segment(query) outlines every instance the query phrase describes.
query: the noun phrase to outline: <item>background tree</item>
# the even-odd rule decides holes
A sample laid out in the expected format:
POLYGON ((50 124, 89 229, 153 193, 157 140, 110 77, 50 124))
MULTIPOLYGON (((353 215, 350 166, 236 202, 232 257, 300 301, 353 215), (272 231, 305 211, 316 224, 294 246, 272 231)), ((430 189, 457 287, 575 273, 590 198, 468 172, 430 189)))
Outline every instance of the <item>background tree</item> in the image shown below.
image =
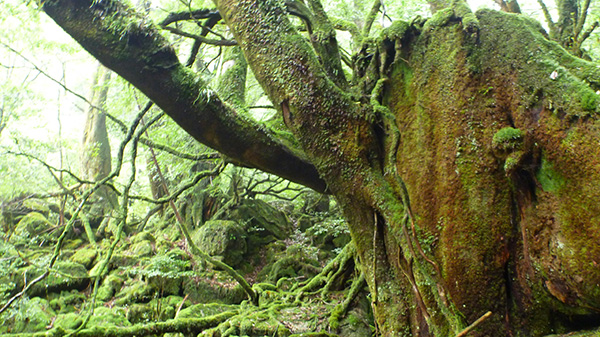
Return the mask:
MULTIPOLYGON (((489 11, 472 14, 465 3, 433 4, 439 11, 430 19, 395 23, 373 40, 364 28, 359 50, 348 63, 354 76, 347 76, 334 29, 335 25, 318 0, 303 2, 241 1, 215 1, 216 8, 242 50, 249 67, 300 146, 278 140, 273 133, 241 113, 210 90, 203 79, 180 63, 174 50, 149 19, 118 1, 49 0, 42 3, 43 10, 95 57, 142 91, 197 140, 227 155, 240 164, 255 167, 334 195, 343 209, 371 295, 378 331, 381 335, 432 336, 463 335, 471 322, 480 322, 473 335, 534 336, 593 327, 600 306, 598 256, 598 179, 600 175, 597 120, 600 72, 595 64, 575 57, 545 37, 539 24, 524 17, 489 11), (304 27, 297 30, 297 16, 304 27)), ((191 20, 202 18, 203 9, 187 12, 191 20)), ((375 1, 373 8, 381 9, 381 2, 375 1)), ((229 43, 222 38, 212 43, 229 43)))

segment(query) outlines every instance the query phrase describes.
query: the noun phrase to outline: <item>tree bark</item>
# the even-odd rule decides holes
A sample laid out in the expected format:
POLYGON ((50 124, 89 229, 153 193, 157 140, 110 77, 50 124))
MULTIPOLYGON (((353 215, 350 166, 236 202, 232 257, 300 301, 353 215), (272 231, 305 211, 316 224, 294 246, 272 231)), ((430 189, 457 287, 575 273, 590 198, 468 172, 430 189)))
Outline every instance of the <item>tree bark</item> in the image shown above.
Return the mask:
POLYGON ((599 319, 600 303, 600 230, 599 182, 600 177, 598 116, 600 69, 567 53, 563 48, 545 38, 540 25, 524 17, 480 10, 476 18, 463 7, 441 10, 424 24, 397 22, 355 57, 357 76, 354 91, 344 89, 307 40, 294 29, 280 3, 268 1, 232 0, 215 1, 221 15, 232 31, 252 71, 300 143, 308 161, 283 148, 265 132, 235 114, 188 71, 182 69, 172 52, 151 25, 137 19, 129 10, 111 1, 49 0, 44 3, 44 10, 94 55, 146 93, 193 136, 244 163, 323 189, 324 183, 343 208, 371 295, 378 331, 383 336, 456 336, 491 310, 492 314, 472 329, 469 336, 540 336, 588 328, 599 319), (302 163, 311 172, 301 173, 289 163, 302 163), (109 20, 114 28, 101 27, 109 20))
POLYGON ((87 111, 82 143, 82 171, 84 179, 95 181, 107 177, 111 170, 111 154, 110 147, 106 125, 106 115, 104 111, 108 92, 108 83, 110 79, 110 71, 99 64, 95 75, 91 90, 90 99, 91 105, 87 111))

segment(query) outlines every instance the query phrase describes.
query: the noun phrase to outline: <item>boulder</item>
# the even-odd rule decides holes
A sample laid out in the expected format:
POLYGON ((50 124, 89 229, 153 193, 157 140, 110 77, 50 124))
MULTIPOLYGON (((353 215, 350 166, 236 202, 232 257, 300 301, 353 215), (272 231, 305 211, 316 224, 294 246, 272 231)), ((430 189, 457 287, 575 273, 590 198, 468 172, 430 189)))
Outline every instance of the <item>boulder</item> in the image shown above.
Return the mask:
POLYGON ((223 262, 233 267, 240 265, 244 260, 244 256, 247 250, 246 237, 245 231, 236 221, 220 220, 208 221, 200 228, 193 233, 193 240, 201 250, 212 256, 220 257, 223 262))

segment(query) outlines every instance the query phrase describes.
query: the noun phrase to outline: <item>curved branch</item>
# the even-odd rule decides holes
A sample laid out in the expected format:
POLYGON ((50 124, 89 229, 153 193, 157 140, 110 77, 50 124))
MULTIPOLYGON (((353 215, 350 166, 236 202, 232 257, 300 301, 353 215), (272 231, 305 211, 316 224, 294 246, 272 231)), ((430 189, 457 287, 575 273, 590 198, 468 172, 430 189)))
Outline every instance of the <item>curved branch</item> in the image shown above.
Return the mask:
POLYGON ((203 43, 220 46, 233 46, 237 45, 237 42, 232 40, 221 40, 209 39, 204 37, 200 35, 191 34, 176 28, 170 27, 164 27, 162 28, 171 32, 171 33, 185 37, 191 38, 203 43))
POLYGON ((197 9, 199 10, 177 12, 171 13, 161 22, 158 24, 162 27, 165 27, 170 24, 175 22, 184 21, 204 19, 215 19, 220 20, 221 18, 219 12, 213 9, 197 9))
POLYGON ((195 73, 180 64, 174 51, 167 40, 161 36, 156 27, 132 10, 121 3, 113 0, 99 2, 92 0, 48 0, 43 3, 43 10, 60 26, 98 60, 138 88, 194 138, 233 159, 242 165, 261 169, 320 191, 326 191, 325 184, 318 174, 313 164, 309 162, 299 150, 287 147, 266 130, 254 122, 238 114, 219 99, 195 73))

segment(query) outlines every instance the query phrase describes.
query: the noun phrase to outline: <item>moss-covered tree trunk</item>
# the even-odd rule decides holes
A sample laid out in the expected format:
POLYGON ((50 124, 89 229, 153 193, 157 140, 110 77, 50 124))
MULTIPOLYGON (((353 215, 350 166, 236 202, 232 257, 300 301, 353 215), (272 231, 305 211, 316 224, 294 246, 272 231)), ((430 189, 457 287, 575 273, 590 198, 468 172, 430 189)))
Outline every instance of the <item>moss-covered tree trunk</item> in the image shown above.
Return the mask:
POLYGON ((90 102, 91 104, 86 113, 86 120, 82 140, 82 145, 81 162, 83 177, 89 180, 96 181, 108 176, 111 170, 111 154, 110 147, 106 125, 106 115, 105 110, 108 91, 108 83, 110 79, 110 71, 103 66, 99 64, 90 91, 90 102))
POLYGON ((135 18, 127 8, 113 1, 45 0, 43 9, 95 56, 138 87, 195 137, 247 165, 255 166, 331 193, 343 208, 371 294, 379 334, 387 336, 456 336, 480 317, 485 317, 468 336, 539 336, 598 326, 600 306, 600 203, 600 132, 597 114, 600 68, 576 58, 543 36, 540 25, 520 16, 489 11, 479 12, 476 19, 464 6, 442 10, 426 22, 396 23, 355 57, 355 83, 345 82, 338 62, 327 62, 338 52, 334 34, 316 0, 307 2, 320 24, 313 24, 309 43, 291 24, 283 7, 276 1, 223 0, 215 2, 221 15, 232 31, 251 69, 303 149, 287 149, 268 132, 239 117, 190 72, 183 71, 173 52, 150 24, 135 18))

